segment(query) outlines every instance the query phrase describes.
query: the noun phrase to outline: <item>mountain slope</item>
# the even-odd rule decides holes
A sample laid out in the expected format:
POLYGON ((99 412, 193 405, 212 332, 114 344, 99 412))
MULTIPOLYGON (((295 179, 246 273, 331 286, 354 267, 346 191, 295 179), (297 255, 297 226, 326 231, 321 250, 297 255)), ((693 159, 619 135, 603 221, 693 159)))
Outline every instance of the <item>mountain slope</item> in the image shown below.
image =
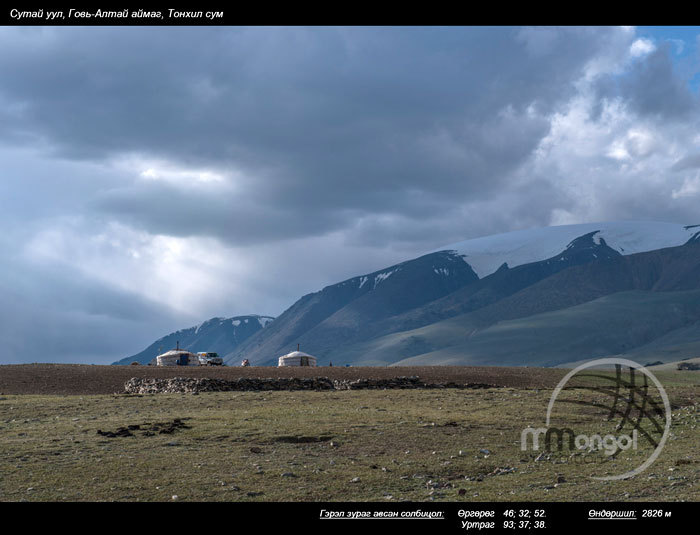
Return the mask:
POLYGON ((690 242, 683 246, 663 249, 605 260, 599 260, 571 267, 538 282, 479 311, 478 316, 482 324, 508 319, 512 319, 573 306, 621 291, 642 290, 660 292, 700 289, 700 243, 690 242))
MULTIPOLYGON (((636 327, 666 338, 653 345, 654 338, 634 338, 625 342, 624 352, 632 352, 639 346, 639 354, 649 355, 652 351, 663 352, 663 348, 669 346, 668 355, 692 352, 700 340, 700 330, 687 326, 695 321, 695 317, 684 304, 687 292, 700 290, 700 243, 622 257, 604 259, 568 268, 480 309, 420 327, 375 338, 364 343, 339 349, 335 356, 338 361, 366 361, 373 364, 426 360, 457 359, 460 353, 468 360, 476 349, 466 347, 477 346, 482 348, 476 352, 484 358, 488 339, 495 345, 489 350, 494 364, 500 362, 498 356, 506 345, 498 338, 484 338, 486 332, 499 332, 496 327, 511 321, 536 322, 538 317, 549 319, 590 302, 612 296, 612 301, 600 301, 598 307, 610 303, 624 292, 639 291, 662 296, 641 300, 639 306, 660 299, 671 308, 671 317, 676 309, 682 312, 668 329, 659 329, 659 325, 664 325, 665 317, 646 316, 632 305, 626 310, 622 307, 612 307, 608 312, 610 325, 616 324, 615 312, 630 318, 636 327), (669 334, 675 329, 680 329, 674 337, 669 334), (641 345, 647 345, 647 350, 643 353, 641 345)), ((523 363, 530 363, 526 348, 529 342, 523 338, 521 351, 514 346, 507 346, 523 359, 523 363)), ((542 354, 551 354, 549 338, 543 338, 540 342, 542 354)))
POLYGON ((154 358, 165 351, 175 348, 178 341, 180 348, 196 352, 212 351, 224 355, 231 352, 247 339, 270 324, 274 318, 266 316, 249 315, 229 318, 213 318, 197 326, 176 331, 159 339, 141 352, 112 364, 119 365, 126 365, 136 362, 147 364, 154 358))
POLYGON ((622 255, 608 246, 604 240, 595 238, 597 231, 592 231, 573 240, 558 254, 548 259, 510 269, 504 264, 497 272, 478 280, 463 256, 451 251, 441 251, 365 276, 357 277, 302 298, 276 320, 269 330, 258 334, 240 347, 229 359, 236 360, 245 357, 257 364, 267 363, 298 343, 322 361, 332 362, 340 347, 350 346, 378 336, 414 328, 484 307, 571 266, 602 259, 616 258, 622 255), (386 279, 378 289, 375 283, 360 292, 365 280, 377 281, 380 277, 386 279), (341 291, 348 294, 344 300, 336 297, 341 291))
POLYGON ((396 365, 508 365, 554 366, 573 361, 627 354, 631 349, 645 345, 676 330, 686 328, 700 319, 700 290, 676 292, 656 292, 642 291, 620 292, 569 308, 501 322, 463 338, 459 343, 398 361, 396 365))
MULTIPOLYGON (((274 337, 272 329, 257 334, 237 350, 235 358, 247 357, 259 364, 268 362, 297 343, 319 358, 320 363, 384 365, 424 355, 438 363, 445 356, 438 351, 454 346, 464 353, 463 341, 471 337, 483 347, 488 346, 476 335, 501 322, 574 307, 612 294, 637 290, 655 292, 699 289, 700 276, 700 249, 697 228, 655 223, 641 225, 635 230, 628 222, 618 226, 607 224, 565 227, 567 233, 584 229, 589 231, 576 237, 551 258, 510 267, 506 264, 483 278, 462 284, 432 300, 420 299, 393 306, 390 300, 406 295, 421 287, 427 270, 416 270, 416 278, 410 285, 400 278, 393 279, 392 291, 382 294, 368 292, 317 315, 313 324, 300 325, 305 316, 303 298, 282 315, 274 327, 278 329, 274 337), (683 245, 633 254, 622 254, 668 242, 683 245), (603 233, 615 242, 617 249, 610 246, 603 233)), ((627 349, 648 343, 652 340, 635 338, 627 343, 627 349)), ((469 256, 447 250, 445 258, 468 260, 469 256)), ((515 260, 526 257, 522 247, 515 247, 515 260)), ((323 301, 322 293, 304 297, 323 301)), ((560 239, 562 229, 554 227, 555 239, 560 239)), ((691 340, 683 345, 684 351, 694 347, 691 340)), ((355 288, 364 278, 350 279, 355 288)), ((648 317, 636 319, 639 324, 652 320, 648 317)), ((524 364, 529 358, 526 351, 520 358, 524 364)), ((667 331, 652 331, 661 337, 667 331)), ((394 267, 377 273, 394 272, 394 267)), ((557 241, 547 238, 547 244, 557 241)), ((492 353, 498 355, 498 347, 492 353)))
POLYGON ((441 320, 484 308, 573 266, 584 265, 592 262, 610 260, 623 257, 620 253, 609 247, 604 239, 598 238, 596 230, 576 238, 566 245, 565 249, 551 258, 510 268, 505 263, 495 272, 481 279, 476 283, 460 289, 421 307, 387 319, 377 326, 376 332, 390 333, 430 324, 441 320))
POLYGON ((442 251, 430 254, 365 275, 352 278, 301 298, 282 314, 263 332, 257 334, 225 358, 228 363, 247 358, 255 365, 274 363, 279 356, 295 348, 299 344, 307 351, 322 359, 326 351, 353 340, 377 320, 409 310, 448 294, 457 289, 478 281, 478 277, 462 257, 451 252, 442 251))

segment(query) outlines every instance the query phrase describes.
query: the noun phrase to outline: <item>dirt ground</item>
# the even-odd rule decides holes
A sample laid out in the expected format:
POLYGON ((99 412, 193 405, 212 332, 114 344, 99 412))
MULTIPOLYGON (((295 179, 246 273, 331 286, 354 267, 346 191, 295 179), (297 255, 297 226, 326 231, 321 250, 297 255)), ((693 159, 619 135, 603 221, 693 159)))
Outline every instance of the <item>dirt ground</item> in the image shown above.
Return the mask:
POLYGON ((191 377, 200 378, 205 377, 232 380, 242 377, 275 378, 282 377, 327 377, 332 380, 369 378, 382 379, 404 376, 419 376, 422 381, 432 383, 458 382, 463 383, 484 383, 496 386, 524 388, 553 388, 568 370, 552 368, 508 367, 457 367, 445 366, 423 367, 315 367, 311 368, 279 367, 167 367, 55 364, 24 364, 20 365, 0 365, 0 395, 32 394, 37 395, 89 395, 123 393, 124 383, 133 377, 152 378, 191 377))

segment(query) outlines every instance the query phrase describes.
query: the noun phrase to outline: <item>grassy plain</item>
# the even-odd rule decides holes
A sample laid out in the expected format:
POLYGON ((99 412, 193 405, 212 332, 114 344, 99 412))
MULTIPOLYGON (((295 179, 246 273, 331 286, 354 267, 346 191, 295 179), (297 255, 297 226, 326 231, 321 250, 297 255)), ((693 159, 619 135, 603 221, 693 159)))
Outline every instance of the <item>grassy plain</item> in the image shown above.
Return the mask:
MULTIPOLYGON (((590 478, 590 466, 570 461, 536 459, 536 453, 520 451, 522 428, 543 426, 551 389, 501 387, 475 390, 445 389, 429 390, 285 391, 134 395, 0 395, 0 501, 423 501, 698 501, 700 497, 700 436, 696 372, 660 372, 659 376, 674 406, 670 437, 656 462, 635 478, 619 481, 598 481, 590 478), (106 436, 129 426, 128 436, 106 436), (166 427, 155 425, 179 420, 183 425, 166 427)), ((599 469, 613 473, 638 465, 650 450, 622 454, 599 469)), ((559 416, 582 429, 592 424, 574 407, 559 416)))

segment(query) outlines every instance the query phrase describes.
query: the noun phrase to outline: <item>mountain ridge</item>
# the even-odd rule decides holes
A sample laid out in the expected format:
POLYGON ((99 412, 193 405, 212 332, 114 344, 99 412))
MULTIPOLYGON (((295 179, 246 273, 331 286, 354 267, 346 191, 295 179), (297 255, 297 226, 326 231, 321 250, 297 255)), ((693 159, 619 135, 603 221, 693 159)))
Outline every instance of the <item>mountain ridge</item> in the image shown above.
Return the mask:
MULTIPOLYGON (((679 307, 698 286, 700 278, 700 226, 658 222, 623 221, 569 225, 519 231, 464 241, 371 273, 359 275, 302 296, 273 321, 217 350, 229 365, 246 358, 254 365, 275 365, 279 356, 300 347, 317 357, 319 365, 337 364, 395 364, 420 357, 439 364, 448 347, 458 347, 452 341, 470 340, 488 354, 488 345, 499 341, 486 335, 503 322, 523 322, 528 318, 583 316, 597 307, 604 314, 611 314, 609 324, 621 324, 613 314, 637 302, 644 306, 657 301, 675 311, 672 301, 677 298, 679 307), (625 298, 625 292, 647 292, 633 297, 625 298), (600 299, 596 304, 575 309, 600 299), (661 292, 671 292, 663 296, 654 296, 661 292)), ((675 354, 695 348, 695 332, 674 314, 671 332, 663 332, 652 325, 633 327, 655 333, 660 339, 659 344, 676 344, 675 354), (669 334, 678 327, 678 335, 669 334)), ((640 335, 625 344, 642 344, 651 351, 658 346, 640 335)), ((637 321, 664 321, 646 310, 637 321)), ((523 351, 519 364, 528 365, 532 359, 523 351)), ((490 349, 494 355, 500 354, 497 346, 490 349)), ((468 355, 467 345, 459 350, 468 355)), ((617 339, 612 332, 607 339, 617 339)), ((499 365, 498 358, 489 364, 499 365)), ((697 334, 700 349, 700 330, 697 334)), ((549 365, 556 365, 557 357, 549 365)))
MULTIPOLYGON (((692 244, 609 259, 599 259, 567 268, 490 304, 411 329, 390 333, 366 341, 358 346, 345 348, 336 355, 336 359, 348 359, 361 364, 364 355, 378 355, 378 358, 368 359, 368 363, 383 365, 401 363, 412 365, 419 361, 424 364, 431 359, 424 356, 448 347, 455 347, 465 340, 471 340, 479 333, 505 322, 531 319, 536 316, 560 311, 564 314, 571 309, 608 296, 631 292, 661 293, 674 294, 671 299, 678 298, 678 307, 687 298, 686 294, 700 289, 700 244, 692 244)), ((694 350, 692 332, 685 334, 686 353, 694 350)), ((691 314, 684 321, 681 316, 674 328, 684 327, 686 320, 692 323, 696 318, 691 314)), ((499 351, 499 341, 495 340, 491 351, 495 356, 499 351)), ((697 348, 700 353, 700 329, 696 328, 697 348)), ((633 308, 625 312, 633 317, 640 312, 633 308)), ((649 344, 649 340, 639 339, 635 345, 649 344)), ((437 358, 434 363, 456 364, 455 359, 439 363, 437 358)), ((642 327, 648 330, 656 327, 652 324, 642 327)), ((542 340, 543 351, 546 351, 546 340, 542 340)), ((522 364, 533 365, 531 361, 524 360, 522 364)), ((502 363, 497 358, 491 364, 502 363)), ((629 344, 628 351, 637 346, 629 344)), ((654 322, 664 321, 662 316, 654 322)), ((658 331, 660 336, 666 333, 658 331)))

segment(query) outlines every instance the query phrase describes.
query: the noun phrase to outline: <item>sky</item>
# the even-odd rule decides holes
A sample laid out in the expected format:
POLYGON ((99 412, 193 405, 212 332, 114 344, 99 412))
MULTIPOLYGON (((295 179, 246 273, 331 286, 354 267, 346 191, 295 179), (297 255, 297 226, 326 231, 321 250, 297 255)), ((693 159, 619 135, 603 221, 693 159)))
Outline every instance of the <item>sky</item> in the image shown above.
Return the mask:
POLYGON ((384 268, 451 243, 490 234, 553 225, 616 220, 649 220, 700 224, 700 28, 667 27, 13 27, 0 28, 0 243, 4 252, 0 268, 0 363, 59 362, 106 364, 138 352, 163 335, 213 318, 249 314, 277 316, 303 295, 351 277, 384 268))

